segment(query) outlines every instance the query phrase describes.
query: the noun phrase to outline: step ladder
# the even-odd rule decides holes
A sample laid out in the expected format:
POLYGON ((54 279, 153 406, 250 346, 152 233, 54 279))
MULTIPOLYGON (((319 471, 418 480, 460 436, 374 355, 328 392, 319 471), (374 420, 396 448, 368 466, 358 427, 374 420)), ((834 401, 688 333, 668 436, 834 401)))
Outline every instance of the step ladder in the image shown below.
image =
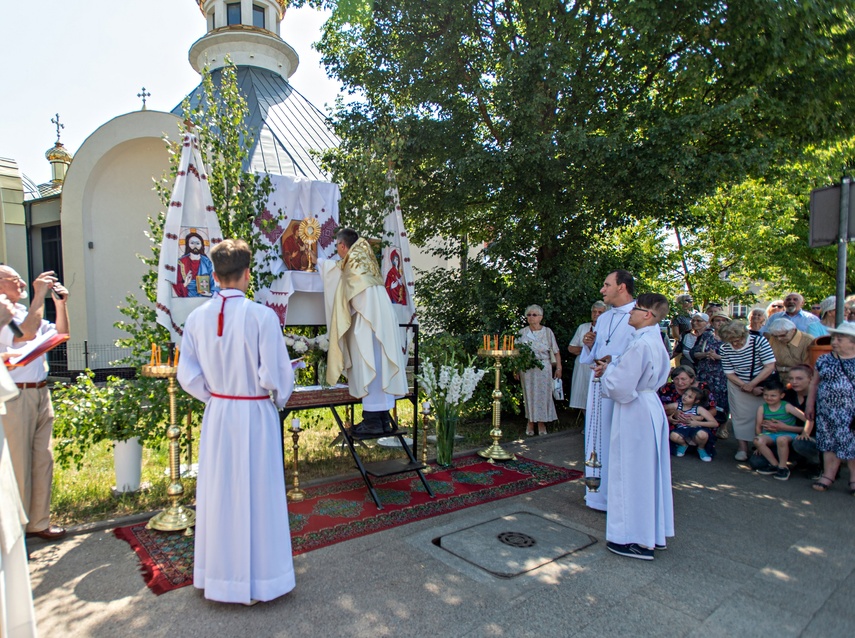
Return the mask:
POLYGON ((333 416, 339 427, 344 441, 378 509, 382 510, 383 506, 372 482, 371 477, 378 478, 388 476, 413 472, 417 474, 429 496, 434 499, 434 494, 423 473, 425 465, 417 460, 405 439, 402 431, 393 419, 394 432, 372 435, 352 436, 334 407, 330 406, 333 416), (363 441, 387 437, 396 438, 407 455, 408 459, 393 459, 364 464, 355 445, 357 444, 364 445, 363 441))

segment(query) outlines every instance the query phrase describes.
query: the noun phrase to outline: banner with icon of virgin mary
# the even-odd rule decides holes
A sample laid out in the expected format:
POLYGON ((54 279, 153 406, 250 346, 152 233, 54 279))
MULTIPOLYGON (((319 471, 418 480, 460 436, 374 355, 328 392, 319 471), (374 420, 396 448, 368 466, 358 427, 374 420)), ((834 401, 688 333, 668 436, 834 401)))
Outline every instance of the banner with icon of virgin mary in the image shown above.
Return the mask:
POLYGON ((400 323, 417 323, 414 299, 414 279, 408 235, 404 226, 399 196, 393 173, 390 169, 387 173, 388 188, 386 194, 391 201, 391 207, 384 220, 384 231, 385 239, 388 244, 384 247, 381 271, 385 286, 400 323))
POLYGON ((188 132, 184 134, 179 168, 166 216, 159 260, 156 314, 158 322, 169 330, 172 341, 180 343, 184 323, 190 312, 208 300, 218 289, 213 276, 213 267, 209 255, 210 249, 223 239, 212 199, 207 175, 195 135, 188 132))

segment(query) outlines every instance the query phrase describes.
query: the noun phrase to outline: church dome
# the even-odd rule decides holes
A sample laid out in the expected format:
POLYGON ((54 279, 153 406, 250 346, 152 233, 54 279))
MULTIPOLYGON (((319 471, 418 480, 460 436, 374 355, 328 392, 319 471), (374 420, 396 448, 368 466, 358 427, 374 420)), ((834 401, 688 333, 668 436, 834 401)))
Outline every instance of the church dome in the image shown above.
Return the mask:
POLYGON ((45 156, 48 161, 53 162, 57 161, 68 164, 72 161, 73 157, 65 148, 61 142, 56 142, 54 146, 47 151, 46 150, 45 156))

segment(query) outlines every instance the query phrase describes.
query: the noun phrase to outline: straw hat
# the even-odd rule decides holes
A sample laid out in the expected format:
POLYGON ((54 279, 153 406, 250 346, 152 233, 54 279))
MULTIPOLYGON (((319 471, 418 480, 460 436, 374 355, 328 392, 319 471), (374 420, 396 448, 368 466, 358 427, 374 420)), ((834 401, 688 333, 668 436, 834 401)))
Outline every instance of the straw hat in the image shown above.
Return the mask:
POLYGON ((855 322, 844 321, 841 325, 836 328, 828 328, 828 332, 834 334, 839 334, 848 336, 855 339, 855 322))

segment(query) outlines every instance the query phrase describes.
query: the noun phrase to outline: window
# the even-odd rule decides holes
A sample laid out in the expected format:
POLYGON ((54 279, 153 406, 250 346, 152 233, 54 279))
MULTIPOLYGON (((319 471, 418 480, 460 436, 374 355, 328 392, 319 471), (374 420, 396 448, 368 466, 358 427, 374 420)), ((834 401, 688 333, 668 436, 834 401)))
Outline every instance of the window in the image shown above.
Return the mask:
POLYGON ((260 28, 265 28, 265 9, 262 7, 257 5, 253 5, 253 26, 260 28))
POLYGON ((212 30, 216 28, 216 12, 217 11, 213 10, 209 13, 209 30, 212 30))
MULTIPOLYGON (((61 230, 61 225, 41 227, 42 264, 40 269, 36 263, 33 271, 44 272, 51 270, 55 272, 60 282, 64 282, 63 274, 61 230)), ((52 301, 52 297, 48 294, 45 304, 45 317, 48 321, 55 322, 56 314, 54 305, 52 301)))
POLYGON ((237 3, 229 3, 226 5, 227 13, 227 25, 232 25, 241 24, 241 6, 239 2, 237 3))
POLYGON ((750 309, 748 305, 738 302, 733 302, 731 305, 731 317, 736 318, 746 318, 750 309))

